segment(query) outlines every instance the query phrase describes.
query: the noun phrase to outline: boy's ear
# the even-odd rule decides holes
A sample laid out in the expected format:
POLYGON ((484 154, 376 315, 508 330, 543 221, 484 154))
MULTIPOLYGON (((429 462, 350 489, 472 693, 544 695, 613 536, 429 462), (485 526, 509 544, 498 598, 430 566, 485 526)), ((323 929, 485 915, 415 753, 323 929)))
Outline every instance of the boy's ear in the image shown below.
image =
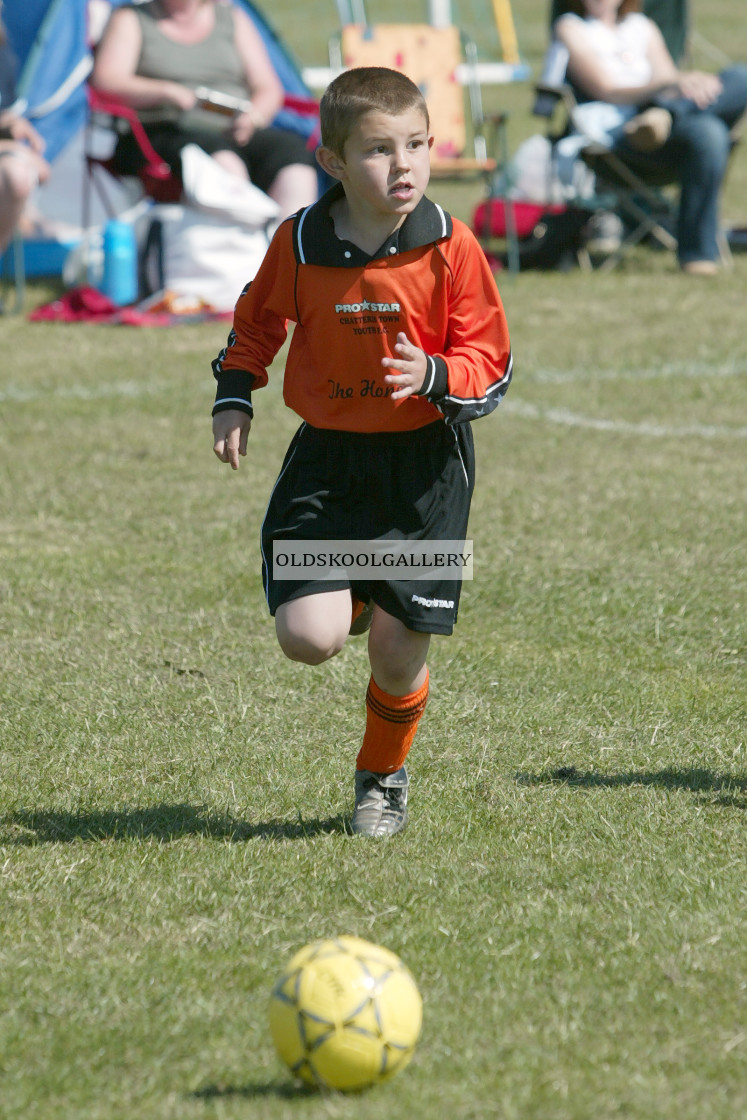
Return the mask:
POLYGON ((344 162, 332 149, 321 146, 317 148, 315 153, 317 161, 324 171, 333 178, 340 180, 346 178, 346 170, 344 162))

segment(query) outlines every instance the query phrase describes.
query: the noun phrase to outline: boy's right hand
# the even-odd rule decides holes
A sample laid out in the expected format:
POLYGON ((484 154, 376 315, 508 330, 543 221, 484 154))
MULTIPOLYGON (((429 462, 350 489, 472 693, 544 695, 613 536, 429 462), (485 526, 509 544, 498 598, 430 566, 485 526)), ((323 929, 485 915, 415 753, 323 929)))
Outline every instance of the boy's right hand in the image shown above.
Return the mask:
POLYGON ((247 441, 251 426, 251 418, 245 411, 229 409, 216 413, 213 418, 214 452, 221 462, 229 463, 233 470, 237 470, 239 466, 239 456, 245 456, 247 451, 247 441))

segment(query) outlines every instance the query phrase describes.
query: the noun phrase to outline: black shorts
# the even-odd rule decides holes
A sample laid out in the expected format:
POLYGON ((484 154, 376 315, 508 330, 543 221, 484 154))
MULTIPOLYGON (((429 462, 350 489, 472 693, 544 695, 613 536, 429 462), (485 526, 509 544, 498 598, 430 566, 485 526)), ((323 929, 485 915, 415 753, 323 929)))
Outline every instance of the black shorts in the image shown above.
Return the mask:
MULTIPOLYGON (((181 149, 188 143, 196 144, 209 154, 222 150, 234 150, 245 162, 252 183, 266 193, 279 172, 287 166, 298 164, 316 167, 315 158, 301 135, 285 129, 269 128, 256 131, 245 146, 239 146, 231 138, 220 132, 211 130, 183 130, 170 123, 146 125, 146 131, 155 151, 181 179, 181 149)), ((130 133, 119 139, 113 157, 113 166, 118 173, 124 175, 137 175, 146 162, 139 146, 130 133)))
POLYGON ((369 540, 460 541, 465 540, 475 475, 473 438, 470 424, 449 426, 439 421, 413 431, 386 433, 356 433, 315 429, 304 422, 293 437, 269 502, 262 529, 263 584, 272 616, 281 604, 306 595, 350 588, 365 601, 371 600, 415 632, 451 634, 457 618, 462 579, 374 580, 350 581, 344 572, 339 580, 304 579, 296 581, 272 578, 273 540, 369 540))

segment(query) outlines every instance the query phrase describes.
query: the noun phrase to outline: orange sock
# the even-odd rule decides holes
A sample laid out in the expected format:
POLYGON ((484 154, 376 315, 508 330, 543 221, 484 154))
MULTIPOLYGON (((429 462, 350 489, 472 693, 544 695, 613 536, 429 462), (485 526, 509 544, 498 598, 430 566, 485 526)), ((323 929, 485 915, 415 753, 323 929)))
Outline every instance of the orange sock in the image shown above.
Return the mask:
POLYGON ((355 622, 363 610, 366 604, 353 593, 351 593, 352 604, 351 625, 355 622))
POLYGON ((429 676, 426 669, 426 680, 419 690, 400 698, 382 691, 371 676, 366 697, 367 721, 362 746, 356 761, 356 769, 391 774, 403 765, 411 746, 428 698, 429 676))

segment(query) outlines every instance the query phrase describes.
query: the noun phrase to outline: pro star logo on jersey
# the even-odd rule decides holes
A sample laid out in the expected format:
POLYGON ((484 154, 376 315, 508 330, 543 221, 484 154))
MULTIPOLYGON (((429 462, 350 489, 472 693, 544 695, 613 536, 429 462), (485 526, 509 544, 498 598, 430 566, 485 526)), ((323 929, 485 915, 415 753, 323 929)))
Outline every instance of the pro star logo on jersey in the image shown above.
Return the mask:
POLYGON ((336 304, 335 309, 336 313, 355 314, 365 312, 401 312, 401 305, 398 303, 373 303, 365 300, 361 302, 349 304, 336 304))

